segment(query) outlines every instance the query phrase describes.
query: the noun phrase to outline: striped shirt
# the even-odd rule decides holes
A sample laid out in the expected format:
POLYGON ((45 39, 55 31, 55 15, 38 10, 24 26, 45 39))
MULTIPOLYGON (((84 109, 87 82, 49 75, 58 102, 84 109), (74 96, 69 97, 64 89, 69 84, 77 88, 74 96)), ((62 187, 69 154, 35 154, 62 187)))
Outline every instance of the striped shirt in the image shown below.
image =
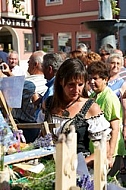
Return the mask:
POLYGON ((122 79, 126 81, 126 68, 124 67, 122 67, 120 73, 119 74, 122 79))
POLYGON ((124 82, 124 80, 120 77, 116 79, 111 81, 108 81, 108 87, 110 87, 112 89, 119 99, 121 98, 121 90, 120 90, 124 82))
POLYGON ((28 76, 25 81, 23 90, 22 103, 21 108, 16 108, 12 110, 12 114, 14 118, 18 120, 18 119, 23 121, 26 122, 35 122, 36 120, 36 110, 34 106, 34 105, 31 100, 34 93, 39 93, 42 97, 47 89, 47 86, 45 85, 47 81, 44 79, 44 75, 30 75, 32 76, 28 76))

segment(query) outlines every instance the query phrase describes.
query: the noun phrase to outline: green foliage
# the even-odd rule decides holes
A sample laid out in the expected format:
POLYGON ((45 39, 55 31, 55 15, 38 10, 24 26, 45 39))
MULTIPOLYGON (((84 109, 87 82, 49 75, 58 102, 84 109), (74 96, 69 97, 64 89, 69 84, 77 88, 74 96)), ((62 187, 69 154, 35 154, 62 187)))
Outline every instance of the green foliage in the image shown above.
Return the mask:
POLYGON ((110 0, 111 4, 113 17, 115 17, 117 14, 117 17, 120 13, 120 8, 117 7, 117 2, 119 1, 114 0, 110 0))
POLYGON ((32 173, 32 174, 28 176, 28 182, 23 184, 24 183, 20 184, 16 184, 18 185, 10 189, 13 190, 18 190, 16 189, 23 190, 53 190, 54 188, 53 189, 53 184, 55 177, 55 163, 53 159, 52 158, 50 159, 49 157, 45 157, 40 160, 40 162, 44 164, 45 168, 44 171, 43 171, 38 174, 32 173))
POLYGON ((22 6, 20 2, 20 0, 12 0, 13 7, 15 8, 15 13, 17 14, 21 12, 23 16, 26 16, 26 20, 27 18, 28 20, 30 15, 24 12, 24 8, 22 8, 22 6))
POLYGON ((41 172, 38 174, 32 176, 33 178, 28 185, 28 187, 32 189, 33 190, 53 190, 53 182, 55 178, 55 173, 54 175, 55 169, 55 165, 54 160, 48 160, 44 159, 41 161, 45 166, 45 170, 42 172, 41 172))
POLYGON ((113 177, 109 176, 107 178, 107 183, 112 183, 120 187, 124 187, 123 186, 121 179, 117 179, 117 176, 120 171, 118 170, 113 177))
MULTIPOLYGON (((26 18, 27 20, 29 18, 29 14, 28 14, 24 12, 24 8, 22 8, 20 0, 12 0, 13 7, 15 8, 15 12, 16 14, 22 12, 22 15, 27 17, 26 18)), ((117 14, 118 16, 120 12, 120 8, 117 7, 117 1, 115 0, 110 0, 112 8, 112 13, 114 18, 117 14)))

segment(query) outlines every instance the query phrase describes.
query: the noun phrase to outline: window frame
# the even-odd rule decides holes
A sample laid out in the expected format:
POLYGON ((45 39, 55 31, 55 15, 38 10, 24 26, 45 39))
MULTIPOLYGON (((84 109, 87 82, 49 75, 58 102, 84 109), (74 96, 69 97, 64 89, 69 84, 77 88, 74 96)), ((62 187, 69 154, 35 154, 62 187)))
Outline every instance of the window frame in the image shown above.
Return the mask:
POLYGON ((63 4, 63 0, 46 0, 46 6, 59 5, 63 4))
POLYGON ((24 33, 24 52, 32 52, 33 50, 33 37, 32 33, 24 33), (26 45, 26 38, 28 40, 26 45), (27 43, 31 42, 30 43, 30 44, 27 43))

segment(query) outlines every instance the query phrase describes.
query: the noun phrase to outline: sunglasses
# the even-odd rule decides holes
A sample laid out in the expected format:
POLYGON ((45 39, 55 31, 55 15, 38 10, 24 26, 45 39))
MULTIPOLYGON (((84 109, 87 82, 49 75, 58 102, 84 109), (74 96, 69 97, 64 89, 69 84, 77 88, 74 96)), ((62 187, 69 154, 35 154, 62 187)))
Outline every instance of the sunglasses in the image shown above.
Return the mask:
POLYGON ((101 53, 100 56, 110 55, 110 53, 101 53))

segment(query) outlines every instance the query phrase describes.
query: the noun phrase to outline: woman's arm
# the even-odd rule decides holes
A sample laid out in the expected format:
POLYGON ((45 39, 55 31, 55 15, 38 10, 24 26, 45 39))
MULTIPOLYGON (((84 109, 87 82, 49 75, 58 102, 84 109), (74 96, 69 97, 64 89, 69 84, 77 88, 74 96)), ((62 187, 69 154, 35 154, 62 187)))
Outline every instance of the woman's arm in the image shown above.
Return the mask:
MULTIPOLYGON (((109 141, 107 141, 106 144, 106 153, 108 161, 108 165, 110 168, 114 165, 113 164, 114 161, 112 157, 109 157, 109 152, 110 148, 109 141)), ((94 163, 94 153, 90 154, 92 155, 86 157, 85 160, 87 165, 92 167, 94 163)))
POLYGON ((122 101, 121 99, 123 110, 123 137, 125 142, 126 140, 126 93, 125 95, 124 93, 125 97, 122 97, 122 101))
POLYGON ((88 166, 92 166, 94 162, 94 153, 92 154, 91 155, 86 157, 85 160, 85 161, 88 166))
POLYGON ((125 97, 126 95, 126 83, 125 81, 121 87, 120 91, 122 95, 122 97, 125 97))
POLYGON ((120 128, 119 124, 120 126, 120 120, 118 119, 114 119, 116 120, 110 121, 110 124, 112 129, 111 133, 111 137, 109 145, 109 153, 108 157, 111 158, 112 158, 115 152, 116 144, 117 146, 117 141, 119 133, 120 128))

